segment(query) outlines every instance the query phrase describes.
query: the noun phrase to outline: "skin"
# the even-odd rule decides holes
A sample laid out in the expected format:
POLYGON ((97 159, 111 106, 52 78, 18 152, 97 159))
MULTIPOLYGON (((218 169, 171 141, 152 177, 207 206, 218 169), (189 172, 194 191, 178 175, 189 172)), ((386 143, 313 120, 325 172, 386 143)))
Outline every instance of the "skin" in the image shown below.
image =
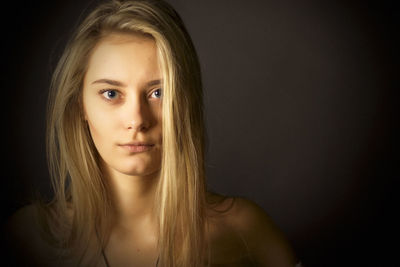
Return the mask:
POLYGON ((133 262, 135 266, 150 266, 157 260, 155 218, 152 217, 154 190, 160 175, 162 138, 162 121, 161 110, 162 106, 161 75, 158 63, 155 43, 152 39, 137 35, 111 35, 100 42, 93 51, 84 80, 83 95, 83 103, 85 115, 95 145, 103 161, 102 167, 108 179, 114 200, 115 214, 115 221, 108 244, 105 251, 110 262, 114 266, 126 266, 133 262), (151 144, 147 151, 133 152, 125 145, 133 142, 151 144))
MULTIPOLYGON (((111 190, 115 215, 109 241, 105 250, 110 266, 114 267, 127 266, 155 266, 158 254, 157 250, 156 221, 152 216, 154 191, 160 174, 161 158, 162 91, 160 87, 161 73, 159 69, 155 43, 152 39, 140 35, 112 34, 99 42, 91 55, 85 77, 82 96, 85 118, 88 124, 95 145, 102 159, 102 168, 111 190), (141 152, 133 152, 121 145, 133 142, 144 142, 152 145, 148 150, 141 152)), ((264 211, 254 203, 244 198, 226 198, 216 194, 207 193, 208 202, 216 203, 207 208, 208 226, 207 238, 210 251, 210 266, 255 266, 294 267, 296 262, 293 252, 283 235, 264 211)), ((48 266, 43 261, 50 250, 37 234, 38 224, 32 223, 28 228, 25 223, 37 217, 33 207, 27 207, 17 212, 10 220, 10 232, 16 233, 30 251, 30 256, 43 255, 35 257, 42 260, 38 266, 48 266)), ((104 262, 100 261, 98 266, 105 266, 104 262)))

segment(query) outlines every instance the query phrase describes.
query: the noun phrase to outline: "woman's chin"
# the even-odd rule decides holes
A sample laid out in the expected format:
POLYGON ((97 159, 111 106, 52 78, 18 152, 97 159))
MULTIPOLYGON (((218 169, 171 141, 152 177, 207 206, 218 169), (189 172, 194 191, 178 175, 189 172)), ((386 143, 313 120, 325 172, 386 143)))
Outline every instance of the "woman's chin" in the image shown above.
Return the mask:
POLYGON ((147 177, 158 176, 160 171, 159 169, 154 170, 156 169, 140 168, 137 167, 133 168, 122 168, 119 170, 118 171, 123 174, 127 176, 142 177, 147 177))

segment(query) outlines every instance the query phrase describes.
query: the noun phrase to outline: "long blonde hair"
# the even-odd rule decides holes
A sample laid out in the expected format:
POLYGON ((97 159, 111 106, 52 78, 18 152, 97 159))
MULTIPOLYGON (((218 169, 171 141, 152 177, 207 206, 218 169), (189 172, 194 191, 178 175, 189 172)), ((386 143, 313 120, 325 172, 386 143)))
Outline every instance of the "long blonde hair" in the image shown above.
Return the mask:
POLYGON ((204 168, 204 143, 205 136, 203 116, 202 89, 200 70, 197 56, 191 40, 180 17, 170 5, 160 0, 135 0, 131 1, 111 1, 101 4, 87 16, 77 29, 67 46, 54 72, 49 99, 47 133, 47 145, 48 159, 54 193, 54 200, 46 206, 47 228, 52 234, 60 247, 79 253, 83 260, 93 244, 96 248, 92 259, 96 258, 107 241, 109 228, 107 216, 111 214, 111 199, 99 165, 99 155, 93 143, 84 119, 81 98, 82 86, 88 60, 94 47, 101 39, 114 32, 138 33, 153 37, 155 42, 163 76, 163 123, 162 127, 163 149, 161 173, 156 192, 157 213, 159 225, 159 266, 199 266, 203 263, 205 252, 205 196, 206 190, 204 168))

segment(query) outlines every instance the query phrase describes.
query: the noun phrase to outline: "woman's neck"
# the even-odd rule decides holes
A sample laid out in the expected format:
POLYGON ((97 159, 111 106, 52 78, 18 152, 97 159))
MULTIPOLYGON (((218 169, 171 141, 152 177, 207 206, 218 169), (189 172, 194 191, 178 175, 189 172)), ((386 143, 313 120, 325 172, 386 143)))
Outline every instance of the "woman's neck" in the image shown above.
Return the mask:
POLYGON ((154 201, 155 193, 160 174, 159 172, 144 176, 132 176, 121 173, 114 170, 107 170, 108 184, 110 189, 112 200, 112 204, 114 208, 115 218, 114 224, 120 226, 129 225, 130 227, 135 224, 140 224, 144 222, 149 223, 154 220, 153 216, 154 212, 154 201))

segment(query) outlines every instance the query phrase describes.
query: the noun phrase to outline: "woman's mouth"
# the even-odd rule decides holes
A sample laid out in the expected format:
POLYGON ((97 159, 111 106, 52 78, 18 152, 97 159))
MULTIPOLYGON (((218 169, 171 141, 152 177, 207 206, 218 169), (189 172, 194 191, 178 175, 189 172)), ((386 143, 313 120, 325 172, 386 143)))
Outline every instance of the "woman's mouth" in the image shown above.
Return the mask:
POLYGON ((138 143, 134 143, 130 144, 124 144, 118 145, 127 151, 136 153, 139 152, 143 152, 151 150, 154 146, 154 144, 138 143))

